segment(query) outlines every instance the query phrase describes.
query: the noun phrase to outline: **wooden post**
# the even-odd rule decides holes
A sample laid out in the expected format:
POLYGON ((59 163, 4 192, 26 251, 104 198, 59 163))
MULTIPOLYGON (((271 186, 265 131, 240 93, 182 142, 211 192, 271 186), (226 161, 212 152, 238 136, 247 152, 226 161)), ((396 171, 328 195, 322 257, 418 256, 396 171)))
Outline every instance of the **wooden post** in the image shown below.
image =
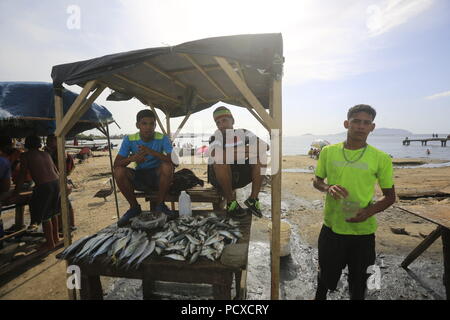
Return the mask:
POLYGON ((180 124, 178 128, 174 134, 172 138, 173 140, 171 141, 174 141, 177 137, 179 133, 189 118, 191 114, 191 112, 190 110, 180 124))
MULTIPOLYGON (((58 166, 59 174, 60 195, 61 201, 61 211, 63 226, 64 246, 67 247, 71 244, 71 236, 69 226, 69 210, 67 194, 67 184, 65 152, 65 135, 57 135, 58 166)), ((59 88, 54 88, 55 92, 55 110, 56 128, 58 128, 62 125, 63 115, 63 87, 59 88)), ((74 290, 68 289, 68 296, 70 300, 75 300, 76 298, 74 290)), ((66 268, 68 264, 66 261, 66 268)), ((67 273, 67 277, 69 276, 67 273)))
POLYGON ((114 176, 114 172, 112 158, 111 144, 110 141, 109 126, 107 122, 106 125, 106 129, 108 145, 109 157, 111 170, 112 176, 112 182, 115 199, 116 209, 117 216, 118 220, 120 219, 120 215, 119 211, 117 194, 116 185, 114 176))
POLYGON ((280 266, 280 227, 281 205, 281 198, 282 176, 281 172, 282 160, 282 83, 281 79, 273 79, 272 105, 272 115, 275 125, 272 129, 279 130, 278 132, 272 132, 271 136, 278 138, 275 140, 278 144, 278 150, 271 150, 271 164, 272 184, 271 188, 272 198, 271 204, 272 212, 272 228, 271 251, 271 274, 272 278, 271 285, 271 299, 278 300, 279 298, 280 266))
POLYGON ((157 122, 160 127, 160 128, 164 135, 167 135, 167 133, 155 109, 152 105, 149 104, 149 108, 150 107, 152 111, 155 115, 157 122))
POLYGON ((167 134, 170 140, 172 141, 171 138, 170 120, 170 116, 168 112, 165 112, 166 118, 166 128, 167 134))
POLYGON ((441 236, 443 228, 442 226, 439 226, 431 233, 412 251, 404 260, 401 264, 401 267, 406 268, 419 256, 441 236))

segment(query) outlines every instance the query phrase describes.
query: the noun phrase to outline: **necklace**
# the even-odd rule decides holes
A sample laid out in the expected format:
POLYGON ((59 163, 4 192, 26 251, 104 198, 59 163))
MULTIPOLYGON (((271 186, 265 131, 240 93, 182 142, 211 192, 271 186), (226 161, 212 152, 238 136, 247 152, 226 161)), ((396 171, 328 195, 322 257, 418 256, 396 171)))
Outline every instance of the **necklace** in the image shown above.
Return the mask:
POLYGON ((367 148, 367 143, 365 146, 363 150, 357 159, 353 160, 349 160, 346 155, 345 152, 345 146, 346 142, 344 142, 343 145, 342 150, 344 159, 345 159, 347 163, 354 163, 360 160, 363 156, 367 148))

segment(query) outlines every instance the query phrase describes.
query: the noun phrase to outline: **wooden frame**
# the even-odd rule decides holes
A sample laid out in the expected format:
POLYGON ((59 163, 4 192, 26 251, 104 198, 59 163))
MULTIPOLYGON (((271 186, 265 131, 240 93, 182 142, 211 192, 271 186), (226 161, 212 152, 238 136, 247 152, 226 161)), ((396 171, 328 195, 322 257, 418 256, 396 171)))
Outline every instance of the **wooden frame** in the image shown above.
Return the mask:
MULTIPOLYGON (((268 113, 256 96, 250 89, 245 81, 243 73, 238 63, 238 73, 234 69, 231 63, 222 57, 214 57, 219 66, 202 67, 188 54, 178 54, 182 57, 186 58, 197 70, 222 94, 225 99, 231 99, 219 84, 206 73, 211 70, 223 70, 245 99, 244 104, 249 111, 271 134, 271 140, 276 142, 277 149, 271 150, 272 154, 271 170, 272 178, 272 228, 271 251, 271 299, 279 299, 280 261, 280 225, 281 205, 282 127, 282 84, 281 77, 273 79, 272 87, 269 93, 270 98, 269 107, 270 113, 268 113)), ((65 135, 88 107, 98 96, 108 84, 94 80, 86 83, 80 95, 73 104, 66 115, 62 117, 62 102, 61 97, 55 96, 55 108, 57 116, 57 128, 56 132, 58 144, 59 170, 65 174, 65 161, 61 160, 65 153, 65 135), (96 91, 86 100, 88 94, 92 89, 96 91)), ((65 242, 66 247, 71 242, 68 223, 68 214, 67 193, 65 189, 66 176, 62 173, 60 179, 62 202, 62 211, 65 242)), ((179 100, 129 79, 122 75, 115 74, 116 77, 150 93, 178 103, 179 100)), ((191 71, 191 69, 168 73, 149 63, 144 63, 146 67, 151 68, 182 87, 186 87, 186 85, 174 77, 174 74, 191 71)), ((164 134, 170 133, 170 117, 166 111, 166 131, 153 106, 148 106, 154 111, 159 125, 164 134)), ((177 137, 181 129, 190 117, 191 111, 185 117, 172 138, 177 137)), ((236 98, 238 102, 243 98, 236 98)), ((199 99, 206 100, 200 96, 199 99)))

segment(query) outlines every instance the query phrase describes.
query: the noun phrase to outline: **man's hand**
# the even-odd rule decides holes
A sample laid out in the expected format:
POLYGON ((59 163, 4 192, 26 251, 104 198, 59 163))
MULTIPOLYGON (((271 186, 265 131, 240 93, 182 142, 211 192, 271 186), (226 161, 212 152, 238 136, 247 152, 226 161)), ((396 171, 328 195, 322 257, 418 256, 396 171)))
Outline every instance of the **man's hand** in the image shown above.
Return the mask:
POLYGON ((356 216, 352 218, 346 219, 346 222, 352 223, 356 223, 365 221, 373 215, 375 214, 368 211, 367 208, 362 208, 357 212, 356 216))
POLYGON ((349 195, 348 191, 343 187, 339 185, 330 185, 327 190, 327 193, 330 194, 333 198, 337 200, 345 198, 349 195))
POLYGON ((139 151, 139 152, 129 157, 129 159, 131 162, 135 162, 140 163, 144 162, 146 160, 145 155, 147 154, 142 151, 139 151))
POLYGON ((143 155, 148 155, 155 156, 155 151, 151 149, 144 145, 139 145, 138 148, 139 148, 139 152, 145 154, 143 155))

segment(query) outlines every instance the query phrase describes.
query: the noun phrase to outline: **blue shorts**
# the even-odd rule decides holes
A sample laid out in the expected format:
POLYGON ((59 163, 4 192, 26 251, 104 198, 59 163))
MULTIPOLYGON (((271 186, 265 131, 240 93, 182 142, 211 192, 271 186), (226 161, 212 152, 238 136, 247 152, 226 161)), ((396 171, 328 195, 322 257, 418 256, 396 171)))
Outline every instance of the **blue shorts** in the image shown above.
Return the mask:
POLYGON ((135 190, 141 191, 154 190, 158 190, 159 184, 159 177, 158 168, 151 168, 147 169, 142 169, 136 170, 130 169, 133 173, 133 177, 132 182, 135 190))

